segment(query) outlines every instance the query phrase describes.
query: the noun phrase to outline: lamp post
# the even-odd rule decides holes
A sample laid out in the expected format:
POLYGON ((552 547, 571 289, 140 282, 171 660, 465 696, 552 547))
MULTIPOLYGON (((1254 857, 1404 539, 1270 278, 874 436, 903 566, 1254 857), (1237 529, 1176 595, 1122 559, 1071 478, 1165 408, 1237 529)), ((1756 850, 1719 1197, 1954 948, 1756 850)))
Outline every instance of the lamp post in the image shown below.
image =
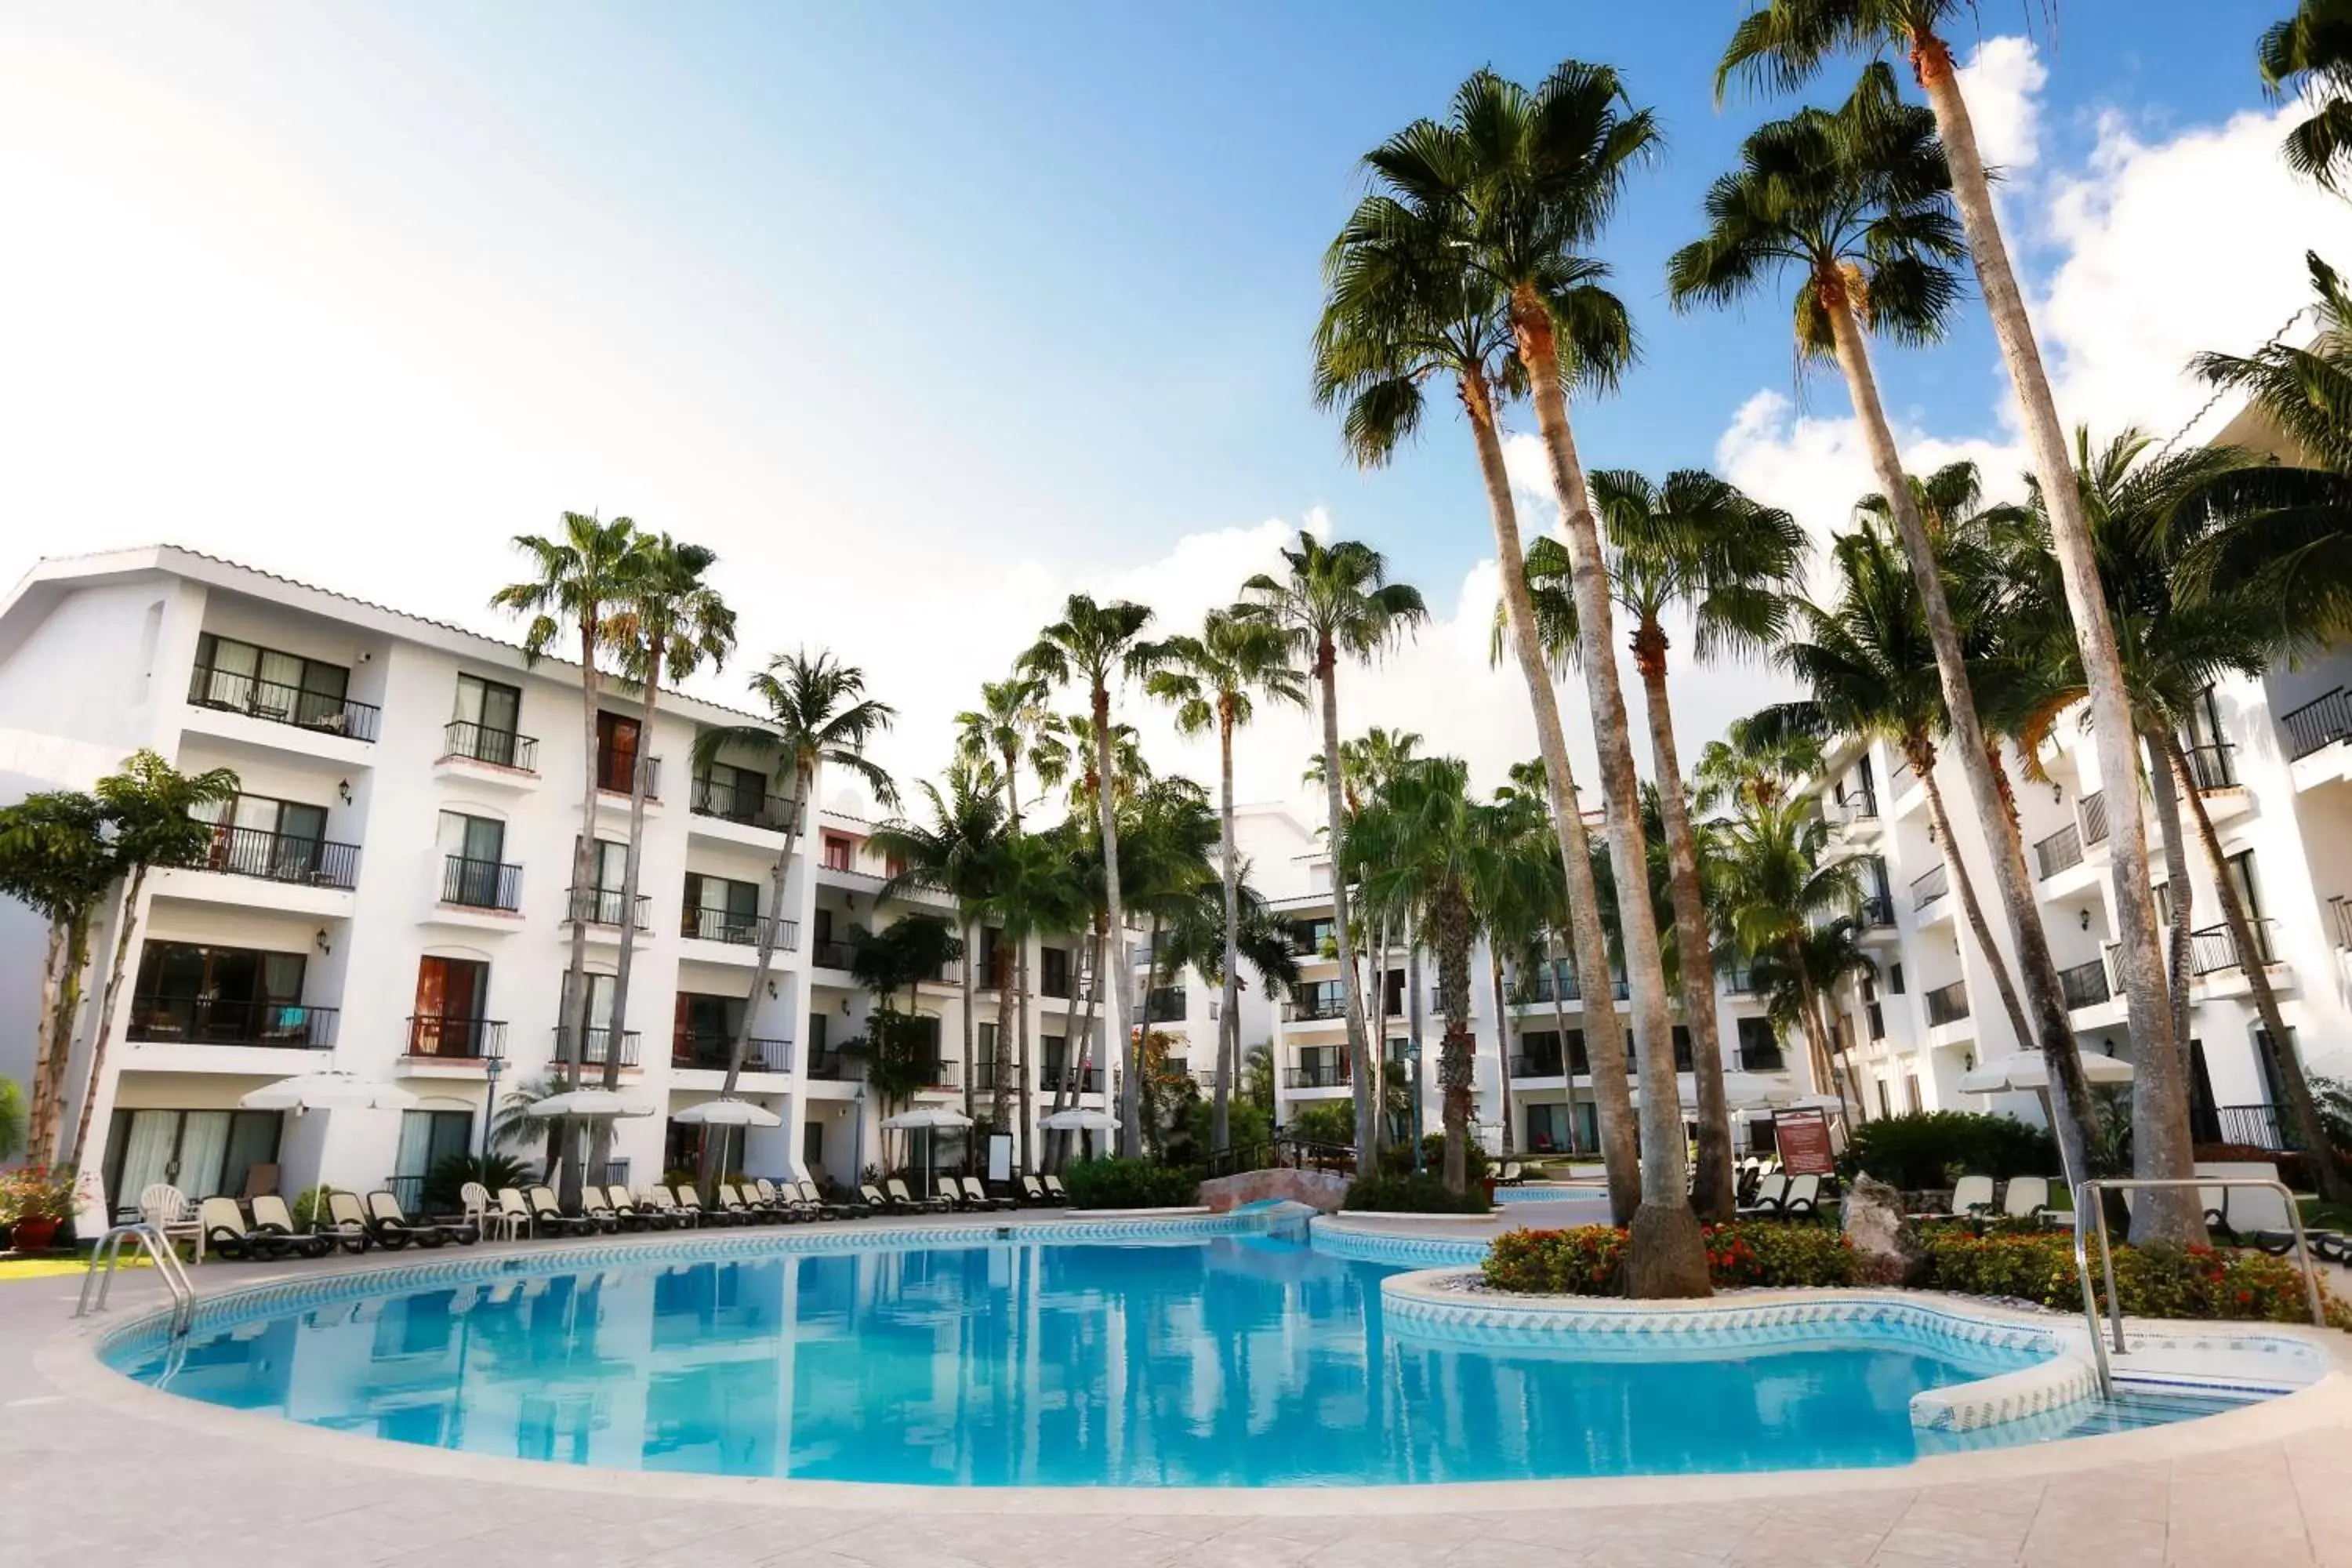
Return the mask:
POLYGON ((482 1118, 479 1161, 486 1170, 492 1126, 497 1103, 497 1084, 502 1071, 502 1038, 499 1033, 481 1025, 485 1034, 483 1063, 486 1076, 486 1096, 482 1118))

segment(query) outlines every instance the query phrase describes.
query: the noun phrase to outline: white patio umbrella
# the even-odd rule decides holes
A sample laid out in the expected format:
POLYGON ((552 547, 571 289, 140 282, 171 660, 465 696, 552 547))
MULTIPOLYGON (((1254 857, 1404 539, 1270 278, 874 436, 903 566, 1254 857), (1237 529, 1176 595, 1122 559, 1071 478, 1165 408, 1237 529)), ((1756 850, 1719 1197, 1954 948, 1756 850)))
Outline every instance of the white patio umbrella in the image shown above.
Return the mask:
POLYGON ((548 1096, 534 1102, 523 1111, 527 1117, 537 1119, 562 1117, 581 1120, 650 1116, 656 1109, 648 1102, 632 1100, 614 1090, 592 1087, 548 1096))
POLYGON ((719 1167, 722 1172, 740 1168, 740 1162, 731 1165, 725 1159, 730 1131, 754 1126, 771 1128, 782 1125, 781 1116, 754 1103, 731 1097, 721 1097, 673 1112, 669 1118, 673 1122, 719 1128, 722 1140, 719 1167))
MULTIPOLYGON (((1082 1134, 1108 1133, 1116 1131, 1120 1124, 1118 1118, 1105 1110, 1075 1106, 1042 1118, 1039 1126, 1044 1130, 1078 1132, 1082 1134)), ((1092 1145, 1090 1141, 1081 1146, 1081 1152, 1090 1152, 1092 1145)))
MULTIPOLYGON (((940 1129, 965 1129, 973 1125, 973 1120, 952 1109, 946 1107, 918 1107, 884 1120, 880 1125, 887 1130, 923 1131, 929 1133, 940 1129)), ((926 1196, 930 1195, 934 1189, 934 1175, 929 1159, 926 1159, 924 1173, 926 1196)), ((926 1153, 929 1152, 929 1145, 927 1140, 926 1153)))
POLYGON ((324 1068, 277 1080, 251 1090, 240 1098, 240 1105, 247 1109, 304 1111, 342 1109, 407 1109, 418 1103, 415 1096, 393 1085, 372 1081, 342 1069, 324 1068))
MULTIPOLYGON (((1963 1092, 1979 1094, 2046 1089, 2050 1081, 2047 1062, 2040 1051, 2018 1053, 1990 1059, 1961 1077, 1960 1088, 1963 1092)), ((2085 1082, 2095 1085, 2126 1085, 2134 1080, 2135 1069, 2129 1061, 2092 1052, 2080 1057, 2085 1082)))

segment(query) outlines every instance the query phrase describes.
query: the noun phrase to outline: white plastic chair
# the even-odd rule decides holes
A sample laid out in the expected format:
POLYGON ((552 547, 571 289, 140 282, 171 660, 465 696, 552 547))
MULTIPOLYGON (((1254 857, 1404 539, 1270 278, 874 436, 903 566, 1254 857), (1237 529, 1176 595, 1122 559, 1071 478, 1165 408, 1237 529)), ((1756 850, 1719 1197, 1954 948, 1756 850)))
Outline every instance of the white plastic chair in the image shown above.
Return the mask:
POLYGON ((140 1194, 139 1208, 142 1220, 157 1228, 168 1241, 193 1240, 195 1263, 203 1263, 205 1255, 205 1227, 197 1221, 194 1205, 185 1194, 169 1183, 156 1183, 145 1187, 140 1194))
POLYGON ((476 1226, 478 1233, 486 1238, 511 1239, 514 1234, 509 1216, 493 1205, 488 1189, 479 1182, 467 1182, 461 1186, 461 1198, 466 1220, 476 1226))

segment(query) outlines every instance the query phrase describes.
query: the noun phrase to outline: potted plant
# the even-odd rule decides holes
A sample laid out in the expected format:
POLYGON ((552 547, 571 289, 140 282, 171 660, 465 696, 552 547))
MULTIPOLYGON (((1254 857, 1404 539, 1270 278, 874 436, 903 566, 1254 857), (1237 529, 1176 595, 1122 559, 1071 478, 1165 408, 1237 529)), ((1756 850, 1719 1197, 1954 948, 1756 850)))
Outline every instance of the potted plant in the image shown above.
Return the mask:
POLYGON ((54 1172, 47 1166, 28 1165, 0 1174, 0 1221, 10 1225, 12 1249, 22 1255, 47 1250, 59 1226, 73 1216, 79 1205, 76 1176, 71 1171, 54 1172))

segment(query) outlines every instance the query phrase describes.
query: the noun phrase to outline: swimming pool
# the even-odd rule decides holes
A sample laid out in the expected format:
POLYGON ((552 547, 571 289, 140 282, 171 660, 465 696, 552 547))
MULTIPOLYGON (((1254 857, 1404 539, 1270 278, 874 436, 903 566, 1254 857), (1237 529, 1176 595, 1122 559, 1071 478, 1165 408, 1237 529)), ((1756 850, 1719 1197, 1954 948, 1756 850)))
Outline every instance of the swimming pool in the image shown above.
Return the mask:
POLYGON ((2029 1365, 2036 1352, 1952 1344, 1885 1323, 1819 1342, 1682 1352, 1664 1361, 1580 1353, 1572 1347, 1476 1349, 1388 1331, 1380 1284, 1396 1267, 1316 1252, 1300 1232, 1040 1244, 985 1236, 887 1250, 755 1253, 690 1260, 649 1251, 569 1272, 505 1276, 319 1304, 294 1298, 199 1327, 178 1355, 138 1335, 105 1353, 118 1371, 192 1399, 401 1442, 599 1468, 843 1480, 992 1486, 1338 1486, 1905 1464, 1924 1450, 1907 1415, 1912 1394, 2029 1365))

